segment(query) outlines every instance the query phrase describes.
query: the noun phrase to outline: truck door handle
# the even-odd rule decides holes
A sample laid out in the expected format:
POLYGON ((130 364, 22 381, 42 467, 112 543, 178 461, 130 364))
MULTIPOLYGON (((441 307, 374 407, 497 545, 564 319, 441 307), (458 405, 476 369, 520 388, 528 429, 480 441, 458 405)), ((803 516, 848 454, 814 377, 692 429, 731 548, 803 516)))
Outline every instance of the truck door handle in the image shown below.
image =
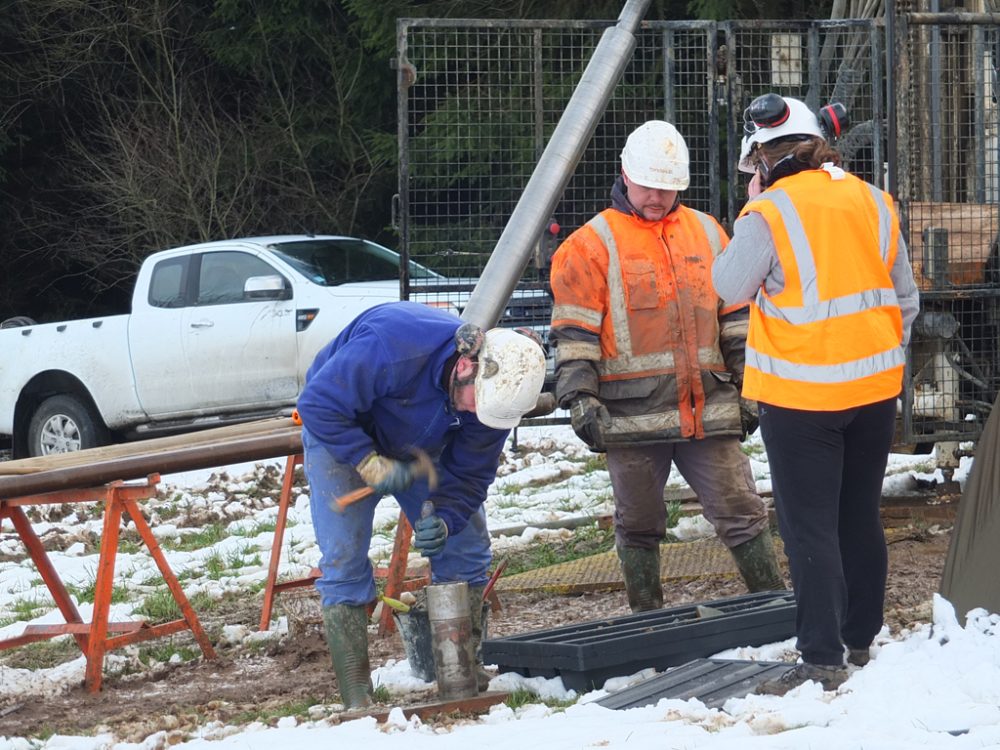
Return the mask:
POLYGON ((190 327, 195 328, 210 328, 215 326, 213 321, 202 320, 204 321, 198 321, 190 323, 190 327))

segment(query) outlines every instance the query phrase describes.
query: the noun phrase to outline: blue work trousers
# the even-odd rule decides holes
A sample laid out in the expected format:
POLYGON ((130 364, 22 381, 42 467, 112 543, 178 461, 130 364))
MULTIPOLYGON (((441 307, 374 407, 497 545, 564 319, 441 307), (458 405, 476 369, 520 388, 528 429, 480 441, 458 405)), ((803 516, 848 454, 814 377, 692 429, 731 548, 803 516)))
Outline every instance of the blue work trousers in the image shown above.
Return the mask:
MULTIPOLYGON (((337 498, 365 484, 353 466, 337 462, 327 449, 304 429, 302 433, 305 472, 310 488, 310 505, 315 535, 321 552, 319 567, 321 575, 316 584, 323 607, 341 604, 363 607, 376 598, 373 568, 369 556, 375 509, 382 496, 374 494, 339 511, 334 503, 337 498)), ((488 580, 491 557, 490 541, 484 509, 482 504, 463 530, 448 538, 442 552, 430 559, 433 582, 467 581, 471 586, 483 586, 488 580)), ((422 503, 430 496, 426 482, 418 481, 407 491, 396 495, 397 501, 413 526, 419 520, 422 503)))

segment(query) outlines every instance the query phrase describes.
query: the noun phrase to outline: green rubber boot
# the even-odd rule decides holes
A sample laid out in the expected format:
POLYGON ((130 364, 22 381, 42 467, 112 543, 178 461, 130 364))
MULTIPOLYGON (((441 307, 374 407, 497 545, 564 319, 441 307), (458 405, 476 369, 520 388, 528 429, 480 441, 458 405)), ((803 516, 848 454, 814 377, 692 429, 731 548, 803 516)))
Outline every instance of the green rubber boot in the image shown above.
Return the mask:
POLYGON ((372 705, 372 685, 368 650, 367 629, 368 617, 366 608, 346 605, 333 605, 322 608, 327 642, 343 703, 347 709, 365 708, 372 705))
POLYGON ((481 645, 487 624, 489 610, 483 601, 485 586, 470 586, 468 592, 472 632, 473 648, 475 656, 477 687, 480 693, 485 692, 488 688, 492 676, 484 670, 481 645))
POLYGON ((786 590, 777 560, 770 531, 766 529, 756 537, 730 549, 741 576, 750 592, 786 590))
POLYGON ((663 608, 663 594, 660 573, 660 552, 659 547, 652 549, 623 546, 616 546, 620 561, 629 605, 633 613, 663 608))

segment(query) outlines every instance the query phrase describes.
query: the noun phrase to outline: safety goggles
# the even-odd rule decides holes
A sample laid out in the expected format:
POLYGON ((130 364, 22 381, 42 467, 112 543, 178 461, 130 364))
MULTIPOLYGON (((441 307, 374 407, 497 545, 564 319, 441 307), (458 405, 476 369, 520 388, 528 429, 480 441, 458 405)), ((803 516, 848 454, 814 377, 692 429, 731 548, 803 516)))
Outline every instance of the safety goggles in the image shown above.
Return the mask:
POLYGON ((790 110, 787 103, 779 94, 769 93, 756 97, 744 111, 744 132, 745 136, 751 136, 762 128, 772 128, 777 127, 787 121, 790 115, 790 110))

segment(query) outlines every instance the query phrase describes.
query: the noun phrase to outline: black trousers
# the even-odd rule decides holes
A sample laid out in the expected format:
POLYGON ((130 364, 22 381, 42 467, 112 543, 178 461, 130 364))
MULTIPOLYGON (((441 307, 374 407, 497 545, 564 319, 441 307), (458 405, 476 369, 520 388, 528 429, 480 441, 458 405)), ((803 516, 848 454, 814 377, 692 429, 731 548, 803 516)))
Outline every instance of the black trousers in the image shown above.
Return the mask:
POLYGON ((887 551, 879 510, 882 484, 893 437, 896 398, 852 409, 823 412, 796 410, 760 403, 760 428, 767 452, 776 510, 797 603, 797 647, 806 663, 842 666, 845 644, 852 648, 867 648, 882 627, 887 569, 887 551))

